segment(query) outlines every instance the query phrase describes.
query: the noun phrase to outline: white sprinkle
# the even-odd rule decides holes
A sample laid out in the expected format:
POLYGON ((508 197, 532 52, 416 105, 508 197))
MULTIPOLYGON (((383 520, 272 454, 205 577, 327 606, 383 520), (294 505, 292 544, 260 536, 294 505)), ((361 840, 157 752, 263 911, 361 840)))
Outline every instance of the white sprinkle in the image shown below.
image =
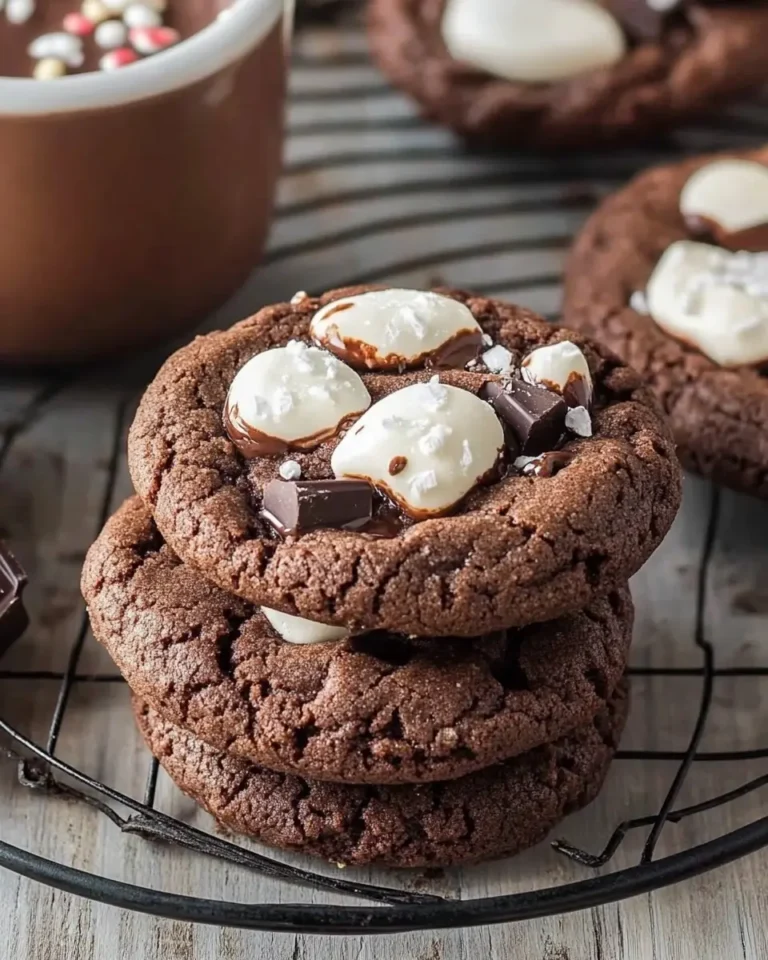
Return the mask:
POLYGON ((644 292, 639 290, 632 293, 629 302, 629 306, 635 311, 640 314, 648 314, 648 306, 646 297, 644 292))
POLYGON ((460 465, 465 471, 473 464, 473 457, 468 440, 464 439, 462 442, 462 452, 460 460, 460 465))
POLYGON ((28 47, 27 51, 30 57, 37 60, 52 58, 61 60, 68 66, 74 68, 82 66, 84 59, 81 38, 77 37, 65 32, 54 32, 38 36, 28 47))
POLYGON ((94 33, 94 40, 97 46, 105 50, 110 50, 118 48, 124 45, 127 39, 127 29, 124 23, 118 20, 107 20, 98 25, 94 33))
POLYGON ((410 480, 409 485, 411 492, 417 497, 437 487, 437 477, 435 471, 431 470, 426 470, 417 474, 410 480))
POLYGON ((511 366, 512 354, 506 348, 501 345, 496 345, 489 350, 482 354, 481 358, 486 367, 492 372, 500 374, 509 370, 511 366))
POLYGON ((132 3, 123 11, 123 20, 126 26, 130 28, 155 27, 162 25, 162 18, 158 11, 142 3, 132 3))
MULTIPOLYGON (((295 293, 289 302, 293 305, 296 305, 309 298, 307 292, 302 290, 295 293)), ((220 12, 217 18, 221 18, 223 14, 230 12, 230 8, 226 8, 220 12)))
POLYGON ((493 340, 491 336, 487 333, 483 333, 482 338, 483 344, 488 347, 493 347, 493 340))
POLYGON ((425 435, 419 438, 418 442, 418 446, 421 452, 428 456, 434 455, 444 446, 447 439, 453 432, 451 428, 442 424, 434 424, 425 435))
POLYGON ((38 80, 45 80, 56 79, 65 75, 67 71, 66 65, 62 60, 54 58, 45 58, 38 61, 33 72, 33 77, 38 80))
POLYGON ((278 471, 281 478, 287 481, 294 481, 300 479, 302 472, 300 464, 294 460, 287 460, 281 464, 278 471))
POLYGON ((6 16, 9 22, 16 25, 20 25, 27 22, 35 12, 35 4, 34 0, 8 0, 6 8, 6 16))
POLYGON ((590 414, 584 406, 579 406, 568 410, 565 419, 565 425, 567 429, 579 436, 584 437, 592 437, 592 426, 590 414))
POLYGON ((468 361, 466 365, 466 370, 470 370, 474 369, 477 365, 477 360, 473 359, 469 361, 468 361))

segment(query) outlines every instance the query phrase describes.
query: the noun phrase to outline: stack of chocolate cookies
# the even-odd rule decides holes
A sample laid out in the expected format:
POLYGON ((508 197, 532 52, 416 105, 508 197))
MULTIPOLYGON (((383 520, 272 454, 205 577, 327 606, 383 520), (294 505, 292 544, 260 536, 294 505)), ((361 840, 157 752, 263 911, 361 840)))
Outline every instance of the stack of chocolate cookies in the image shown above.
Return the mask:
POLYGON ((672 441, 655 400, 634 373, 603 347, 514 306, 452 290, 428 292, 367 287, 332 291, 316 299, 301 293, 225 331, 197 339, 168 360, 141 401, 129 440, 129 465, 138 495, 119 508, 89 552, 82 581, 95 636, 105 645, 133 690, 137 721, 148 746, 177 785, 229 827, 267 843, 350 864, 440 865, 513 853, 542 839, 561 818, 596 796, 615 751, 628 708, 625 675, 633 612, 626 583, 664 537, 680 502, 680 473, 672 441))

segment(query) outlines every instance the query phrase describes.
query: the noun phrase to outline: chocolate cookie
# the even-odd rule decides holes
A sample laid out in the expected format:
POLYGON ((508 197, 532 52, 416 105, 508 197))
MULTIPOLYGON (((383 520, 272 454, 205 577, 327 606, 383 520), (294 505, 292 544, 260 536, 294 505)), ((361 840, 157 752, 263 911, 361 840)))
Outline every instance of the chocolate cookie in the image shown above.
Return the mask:
MULTIPOLYGON (((315 437, 313 448, 284 455, 242 456, 240 449, 276 441, 266 433, 243 434, 236 410, 225 409, 232 382, 265 351, 287 344, 280 356, 291 372, 305 361, 310 322, 319 307, 378 288, 338 290, 269 307, 227 331, 202 336, 170 358, 144 395, 128 439, 132 480, 168 543, 183 560, 231 593, 286 613, 359 631, 383 629, 424 636, 465 636, 552 619, 579 609, 635 572, 662 540, 680 503, 679 468, 667 427, 654 400, 637 375, 601 346, 551 326, 528 310, 453 290, 440 299, 461 308, 493 346, 462 369, 411 368, 362 372, 358 382, 332 368, 343 403, 335 411, 359 410, 368 393, 373 404, 344 436, 315 437), (366 460, 387 453, 386 424, 396 438, 407 434, 420 468, 429 452, 445 441, 462 463, 442 460, 440 470, 418 470, 408 490, 431 510, 433 494, 448 497, 453 514, 419 521, 384 497, 374 497, 372 527, 355 528, 355 510, 366 511, 348 480, 328 508, 326 481, 334 476, 370 477, 366 460), (591 379, 592 409, 568 407, 561 395, 489 372, 489 367, 519 370, 544 345, 557 345, 558 363, 529 364, 528 377, 554 377, 565 349, 576 353, 591 379), (412 443, 407 416, 433 418, 468 404, 479 410, 478 425, 435 423, 412 443), (505 439, 509 461, 498 463, 468 486, 454 488, 478 454, 478 469, 505 439), (531 462, 527 455, 512 462, 516 442, 523 455, 557 448, 557 458, 531 462), (307 532, 282 538, 274 528, 294 525, 299 514, 307 532), (395 398, 414 395, 391 416, 378 413, 395 398), (271 496, 276 491, 293 495, 291 504, 271 496), (495 417, 477 395, 492 401, 495 417)), ((283 421, 298 429, 283 388, 271 406, 253 403, 250 416, 288 411, 283 421)), ((406 457, 391 457, 387 481, 398 498, 399 469, 406 457)), ((312 428, 324 423, 328 404, 311 401, 312 428)))
POLYGON ((536 747, 590 721, 619 682, 625 668, 632 627, 632 604, 626 587, 592 603, 586 611, 553 623, 466 640, 418 640, 381 632, 336 641, 299 645, 282 640, 262 612, 213 586, 179 560, 164 543, 138 497, 123 504, 89 552, 82 583, 95 635, 106 647, 135 693, 164 716, 217 748, 272 768, 321 779, 355 782, 394 783, 452 779, 536 747))
MULTIPOLYGON (((760 313, 766 301, 761 279, 768 253, 732 255, 723 247, 760 249, 760 223, 734 235, 732 243, 723 228, 681 211, 681 195, 688 184, 686 199, 698 194, 710 213, 717 207, 717 196, 710 197, 726 156, 701 158, 645 172, 600 206, 576 241, 567 263, 564 310, 567 323, 601 340, 648 379, 671 419, 681 457, 687 467, 737 490, 768 498, 768 381, 760 370, 768 322, 760 313), (709 317, 706 297, 700 302, 701 285, 695 289, 688 328, 671 333, 667 318, 665 328, 652 318, 645 292, 663 257, 670 257, 675 244, 686 258, 691 252, 711 262, 711 275, 704 278, 711 288, 716 280, 734 284, 730 263, 739 275, 735 290, 757 294, 741 331, 721 302, 711 307, 716 313, 709 317), (679 241, 699 240, 708 225, 708 247, 702 248, 679 241), (705 167, 708 182, 701 181, 705 167)), ((768 150, 729 156, 768 165, 768 150)), ((760 192, 752 186, 743 201, 760 215, 760 192)), ((726 192, 733 192, 735 181, 731 163, 725 165, 726 192)), ((680 267, 667 260, 673 284, 680 281, 680 267)), ((746 166, 745 172, 759 179, 761 167, 746 166)), ((768 231, 763 230, 762 250, 768 250, 768 231)), ((746 300, 732 309, 740 312, 746 300)), ((663 292, 657 279, 653 289, 663 292)))
POLYGON ((595 143, 642 139, 767 81, 768 74, 764 53, 768 39, 768 8, 762 3, 664 3, 674 15, 661 14, 649 0, 607 0, 603 5, 617 15, 612 27, 609 12, 571 3, 571 9, 554 9, 553 0, 529 4, 517 26, 509 12, 523 0, 498 0, 505 13, 495 13, 490 3, 477 8, 476 0, 464 0, 465 16, 455 13, 446 21, 447 0, 369 0, 369 34, 373 55, 389 78, 417 101, 425 115, 472 139, 497 145, 564 146, 594 147, 595 143), (573 49, 573 39, 583 24, 564 21, 581 8, 590 16, 584 28, 583 49, 573 49), (527 47, 518 39, 530 28, 531 10, 541 18, 542 37, 531 36, 527 47), (495 16, 487 37, 481 33, 482 17, 495 16), (649 30, 638 15, 660 21, 649 30), (562 71, 563 61, 572 63, 572 71, 562 71))
POLYGON ((269 771, 216 751, 136 700, 135 709, 138 726, 148 746, 177 785, 227 827, 271 845, 296 850, 343 864, 375 863, 400 867, 435 866, 511 855, 541 841, 562 818, 590 802, 600 790, 623 728, 628 705, 624 686, 616 692, 608 708, 591 723, 551 745, 544 746, 515 759, 450 782, 391 787, 324 783, 269 771))

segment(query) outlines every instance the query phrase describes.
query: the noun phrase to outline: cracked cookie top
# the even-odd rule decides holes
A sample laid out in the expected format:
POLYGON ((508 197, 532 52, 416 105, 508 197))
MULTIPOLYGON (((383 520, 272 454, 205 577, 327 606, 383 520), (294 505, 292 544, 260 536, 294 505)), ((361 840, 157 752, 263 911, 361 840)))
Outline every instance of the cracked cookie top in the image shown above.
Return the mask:
POLYGON ((168 720, 187 729, 216 748, 271 768, 318 779, 381 783, 421 782, 456 778, 534 748, 591 721, 617 686, 625 668, 632 630, 632 604, 625 586, 594 602, 583 612, 546 624, 491 634, 473 639, 416 639, 381 631, 306 645, 283 641, 260 610, 212 585, 179 560, 163 541, 139 497, 122 505, 90 550, 83 574, 83 588, 96 638, 104 644, 134 691, 168 720))
POLYGON ((768 233, 762 220, 768 219, 768 151, 764 150, 707 156, 645 172, 604 202, 592 216, 573 246, 566 268, 564 314, 567 322, 590 336, 598 337, 648 379, 670 418, 683 462, 691 469, 735 489, 768 499, 768 380, 765 375, 765 345, 768 322, 766 275, 768 268, 768 233))
POLYGON ((329 332, 316 324, 329 305, 343 301, 358 304, 381 288, 365 287, 337 290, 268 307, 229 330, 198 338, 167 361, 143 397, 128 439, 132 480, 168 543, 180 557, 227 591, 282 612, 358 631, 385 629, 421 636, 468 636, 549 619, 577 610, 636 571, 663 538, 679 505, 680 477, 673 446, 655 400, 636 375, 607 350, 580 336, 550 325, 526 309, 458 291, 442 290, 429 295, 455 302, 468 320, 445 324, 446 334, 461 339, 461 367, 441 365, 438 347, 425 359, 395 330, 399 362, 394 368, 364 316, 332 332, 338 354, 359 356, 356 379, 338 405, 323 393, 323 415, 305 421, 295 415, 295 403, 311 402, 326 361, 310 343, 329 332), (285 362, 265 363, 259 357, 286 349, 295 353, 287 376, 285 362), (244 394, 235 378, 259 362, 244 394), (474 357, 466 362, 467 340, 477 337, 474 357))

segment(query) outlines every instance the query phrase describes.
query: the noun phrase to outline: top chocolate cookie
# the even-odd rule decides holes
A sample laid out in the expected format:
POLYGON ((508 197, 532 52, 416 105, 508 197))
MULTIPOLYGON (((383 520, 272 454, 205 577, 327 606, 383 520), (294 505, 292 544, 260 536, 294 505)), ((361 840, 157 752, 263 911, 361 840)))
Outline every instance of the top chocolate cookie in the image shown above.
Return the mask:
POLYGON ((592 147, 599 142, 642 138, 768 80, 764 51, 768 40, 768 6, 760 0, 600 0, 370 0, 369 29, 372 51, 385 73, 419 103, 426 115, 470 138, 496 144, 592 147))
POLYGON ((655 400, 634 373, 603 348, 578 335, 551 326, 527 310, 457 291, 396 291, 367 287, 338 290, 269 307, 229 330, 199 338, 168 360, 143 398, 129 436, 129 465, 136 489, 150 508, 160 531, 179 556, 227 590, 269 608, 358 631, 383 628, 414 635, 474 636, 485 631, 547 620, 575 610, 635 572, 663 538, 679 505, 680 475, 673 445, 655 400))

